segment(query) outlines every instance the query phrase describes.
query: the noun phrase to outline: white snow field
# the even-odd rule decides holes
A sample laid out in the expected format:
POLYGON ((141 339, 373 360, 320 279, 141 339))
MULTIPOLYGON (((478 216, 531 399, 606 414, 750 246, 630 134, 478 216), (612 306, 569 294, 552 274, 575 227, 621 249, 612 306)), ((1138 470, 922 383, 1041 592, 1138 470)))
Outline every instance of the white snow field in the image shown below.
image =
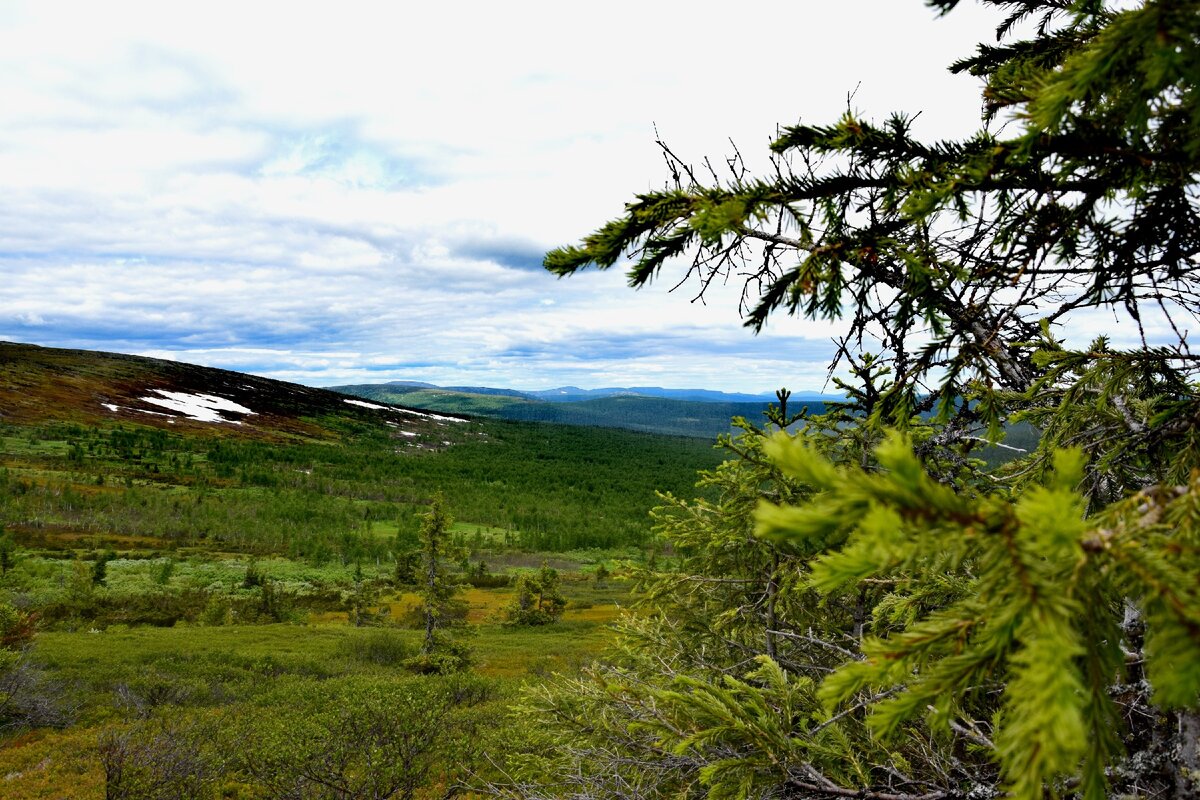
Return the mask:
POLYGON ((384 406, 364 401, 347 399, 342 402, 353 405, 378 410, 391 410, 384 406))
POLYGON ((231 400, 213 395, 203 394, 194 394, 157 389, 153 391, 161 397, 146 396, 139 399, 143 402, 160 406, 177 412, 193 420, 208 422, 230 422, 241 425, 240 421, 228 419, 220 415, 222 411, 233 412, 245 415, 252 415, 257 413, 231 400))

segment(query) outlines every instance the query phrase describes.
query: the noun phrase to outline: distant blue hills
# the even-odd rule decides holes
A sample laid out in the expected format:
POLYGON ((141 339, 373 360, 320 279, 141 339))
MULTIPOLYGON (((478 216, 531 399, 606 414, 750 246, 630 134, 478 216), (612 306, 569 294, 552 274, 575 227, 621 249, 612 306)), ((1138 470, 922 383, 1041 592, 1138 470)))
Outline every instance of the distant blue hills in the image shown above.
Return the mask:
MULTIPOLYGON (((521 422, 536 422, 618 428, 653 433, 711 439, 731 431, 731 420, 738 416, 758 425, 764 424, 764 412, 776 398, 773 393, 751 394, 699 389, 667 389, 659 387, 623 387, 588 389, 570 386, 534 391, 472 386, 441 386, 417 381, 396 381, 385 383, 328 387, 333 390, 372 401, 390 403, 439 412, 482 416, 521 422)), ((994 466, 1012 458, 1015 453, 1037 447, 1038 433, 1026 422, 1008 426, 1006 446, 985 448, 975 454, 994 466)), ((825 413, 827 403, 845 400, 844 396, 799 391, 789 396, 789 414, 806 408, 810 415, 825 413)))
MULTIPOLYGON (((573 386, 564 386, 542 390, 519 390, 503 388, 472 386, 443 386, 417 381, 391 381, 380 386, 402 386, 483 395, 507 396, 553 402, 575 402, 612 397, 647 397, 710 403, 769 403, 776 400, 775 392, 766 392, 754 394, 701 389, 672 389, 652 386, 585 389, 573 386)), ((844 399, 842 395, 833 395, 810 392, 796 392, 791 395, 791 402, 830 402, 844 399)))
MULTIPOLYGON (((757 423, 763 422, 763 413, 775 398, 774 394, 731 393, 702 389, 667 389, 659 387, 621 387, 590 389, 568 386, 536 391, 474 386, 443 386, 417 381, 394 381, 389 383, 336 386, 330 389, 374 401, 392 403, 435 411, 496 417, 510 420, 624 428, 649 432, 710 438, 730 430, 730 420, 738 415, 757 423)), ((812 413, 822 413, 825 403, 842 397, 808 393, 792 394, 790 409, 797 410, 806 405, 812 413)))

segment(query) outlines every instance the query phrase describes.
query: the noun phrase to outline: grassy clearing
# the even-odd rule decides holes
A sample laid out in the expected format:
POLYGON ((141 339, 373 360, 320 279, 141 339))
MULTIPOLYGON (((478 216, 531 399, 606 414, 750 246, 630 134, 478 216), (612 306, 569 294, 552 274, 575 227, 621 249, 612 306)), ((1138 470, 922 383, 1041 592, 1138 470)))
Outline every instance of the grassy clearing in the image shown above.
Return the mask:
MULTIPOLYGON (((183 719, 198 715, 241 721, 270 708, 281 685, 300 685, 316 701, 359 677, 403 680, 406 673, 400 664, 417 649, 421 632, 390 627, 355 628, 342 623, 159 627, 114 627, 102 632, 44 632, 39 637, 32 657, 50 679, 62 686, 78 707, 78 722, 64 731, 37 730, 6 739, 0 747, 0 796, 21 800, 60 798, 103 798, 105 788, 96 744, 105 731, 119 730, 147 714, 183 719)), ((475 657, 474 672, 489 681, 495 696, 484 709, 489 715, 502 715, 508 697, 524 682, 541 680, 553 672, 573 671, 604 654, 607 623, 616 617, 617 605, 611 602, 570 610, 558 624, 521 629, 493 623, 475 624, 469 641, 475 657)), ((490 613, 506 603, 507 591, 471 590, 466 597, 472 607, 490 613)), ((261 796, 230 790, 229 797, 261 796)))
POLYGON ((102 729, 96 726, 80 726, 64 731, 40 730, 27 732, 6 741, 0 749, 0 794, 7 800, 47 800, 65 798, 84 800, 99 800, 104 797, 104 780, 101 766, 96 756, 96 745, 102 729))

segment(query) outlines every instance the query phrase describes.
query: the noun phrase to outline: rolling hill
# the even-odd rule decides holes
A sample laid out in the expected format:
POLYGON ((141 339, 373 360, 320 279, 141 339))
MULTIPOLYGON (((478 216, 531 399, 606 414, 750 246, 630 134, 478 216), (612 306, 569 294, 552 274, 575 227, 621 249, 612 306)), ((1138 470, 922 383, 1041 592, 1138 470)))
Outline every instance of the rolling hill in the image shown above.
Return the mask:
POLYGON ((414 408, 389 408, 381 404, 352 400, 340 393, 213 368, 123 354, 49 348, 0 341, 0 422, 15 424, 43 424, 49 422, 92 424, 124 421, 149 426, 272 439, 335 438, 347 425, 380 423, 416 429, 427 435, 463 419, 459 416, 431 414, 414 408))
MULTIPOLYGON (((583 389, 572 386, 525 392, 524 394, 552 402, 575 402, 619 396, 631 396, 714 403, 766 403, 775 400, 774 392, 753 394, 735 393, 704 389, 673 389, 658 387, 614 387, 594 389, 583 389)), ((840 399, 838 396, 807 392, 793 394, 794 399, 807 401, 812 400, 820 401, 840 399)))
MULTIPOLYGON (((466 387, 442 387, 406 382, 331 386, 336 391, 377 402, 396 403, 443 413, 473 414, 505 419, 615 428, 709 439, 730 431, 730 420, 737 415, 758 423, 772 398, 745 400, 753 395, 733 395, 702 390, 666 390, 653 387, 583 390, 572 387, 534 392, 466 387)), ((807 395, 791 401, 807 406, 814 413, 822 413, 826 400, 807 395)))
MULTIPOLYGON (((392 382, 388 383, 335 386, 330 389, 374 402, 400 404, 440 413, 477 415, 500 419, 552 423, 562 425, 602 427, 711 440, 721 434, 732 432, 731 419, 740 416, 755 424, 763 422, 763 413, 775 398, 765 398, 751 402, 718 399, 753 397, 702 390, 675 390, 644 387, 585 390, 572 387, 530 392, 472 387, 443 387, 417 382, 392 382), (545 399, 560 396, 561 400, 545 399)), ((994 467, 1036 447, 1039 434, 1028 422, 1007 424, 1005 444, 984 446, 972 453, 994 467)), ((812 414, 824 413, 827 403, 843 399, 837 396, 795 392, 789 399, 789 412, 798 412, 804 407, 812 414)))

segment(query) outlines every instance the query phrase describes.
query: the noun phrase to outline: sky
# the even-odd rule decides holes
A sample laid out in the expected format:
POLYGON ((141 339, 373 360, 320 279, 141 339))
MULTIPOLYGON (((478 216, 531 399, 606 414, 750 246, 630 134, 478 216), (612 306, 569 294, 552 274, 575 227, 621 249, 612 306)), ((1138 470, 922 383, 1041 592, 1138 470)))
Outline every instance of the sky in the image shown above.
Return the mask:
POLYGON ((558 279, 540 269, 545 250, 574 242, 616 215, 636 192, 662 187, 668 176, 655 143, 656 130, 685 160, 723 159, 734 141, 751 166, 762 165, 777 125, 834 121, 849 102, 867 118, 922 111, 915 130, 924 137, 963 136, 979 126, 977 78, 950 75, 945 67, 990 37, 995 19, 970 4, 940 20, 919 0, 792 0, 788 2, 530 2, 156 3, 17 3, 0 7, 0 340, 132 353, 232 369, 312 385, 408 380, 530 389, 645 385, 747 391, 823 389, 837 325, 778 317, 757 337, 741 326, 735 286, 719 287, 699 303, 694 288, 669 279, 634 292, 619 269, 558 279))

